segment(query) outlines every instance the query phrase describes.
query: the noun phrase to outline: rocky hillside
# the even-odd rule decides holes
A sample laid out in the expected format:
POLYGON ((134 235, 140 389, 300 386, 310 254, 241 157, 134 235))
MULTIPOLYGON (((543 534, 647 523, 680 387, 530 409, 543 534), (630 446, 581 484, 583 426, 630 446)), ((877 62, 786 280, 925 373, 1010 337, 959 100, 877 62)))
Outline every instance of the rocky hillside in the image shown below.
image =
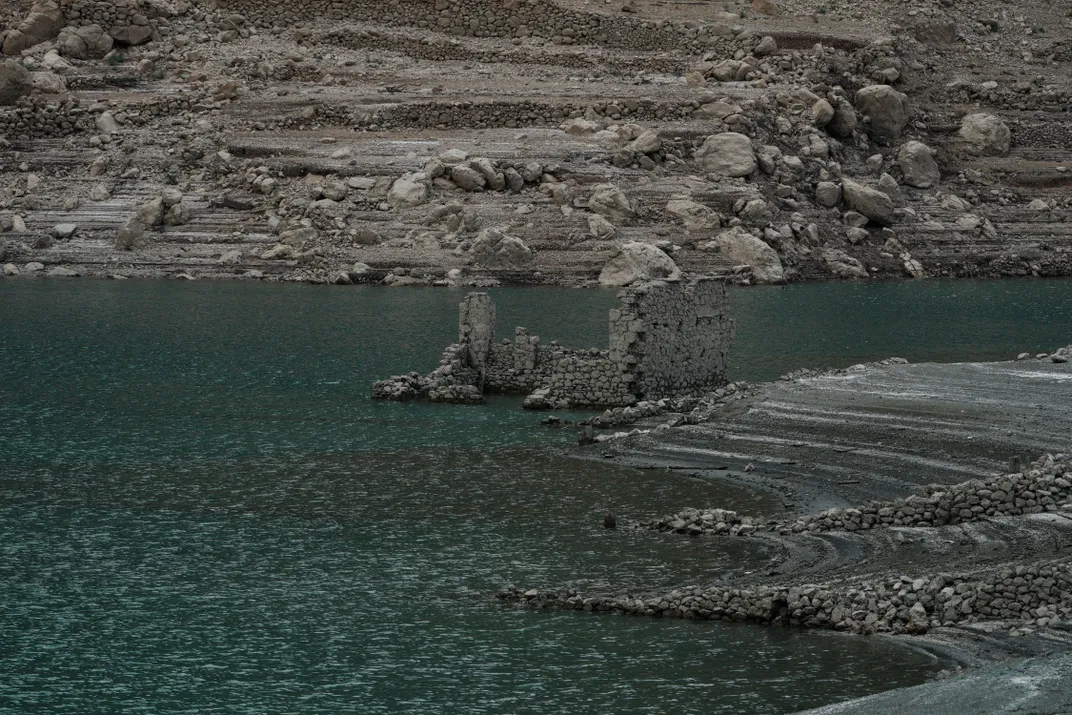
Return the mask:
POLYGON ((1071 16, 1058 4, 912 0, 902 3, 789 0, 678 3, 505 0, 302 0, 36 0, 0 13, 0 262, 6 275, 87 275, 489 285, 499 281, 589 285, 628 242, 652 243, 687 273, 724 273, 743 283, 829 278, 1072 275, 1072 69, 1071 16), (484 251, 490 244, 516 247, 510 251, 484 251))

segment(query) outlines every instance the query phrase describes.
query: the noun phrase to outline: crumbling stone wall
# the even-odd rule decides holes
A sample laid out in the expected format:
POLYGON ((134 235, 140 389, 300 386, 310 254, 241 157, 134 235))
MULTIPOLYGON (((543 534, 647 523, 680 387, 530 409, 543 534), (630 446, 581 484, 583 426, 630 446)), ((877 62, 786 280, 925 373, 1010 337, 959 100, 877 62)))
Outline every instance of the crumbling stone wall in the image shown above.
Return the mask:
POLYGON ((614 360, 604 351, 582 352, 565 355, 558 364, 547 385, 547 399, 551 406, 566 404, 572 407, 599 408, 633 405, 639 399, 634 390, 635 382, 634 375, 622 364, 614 360))
POLYGON ((720 280, 703 278, 686 283, 653 282, 621 292, 622 306, 610 313, 610 359, 626 367, 634 376, 632 391, 646 400, 690 392, 701 391, 724 384, 730 345, 734 334, 734 325, 727 312, 725 283, 720 280))
POLYGON ((523 327, 516 330, 514 341, 495 342, 495 307, 488 294, 472 292, 460 305, 459 342, 447 348, 437 370, 424 378, 414 373, 378 382, 373 389, 374 398, 400 400, 426 396, 435 401, 475 402, 474 395, 489 392, 527 395, 526 408, 573 407, 602 408, 632 405, 637 401, 705 391, 725 383, 728 347, 733 336, 733 322, 727 317, 725 285, 718 279, 700 279, 688 282, 655 282, 628 288, 620 292, 621 308, 609 311, 611 350, 562 348, 556 341, 545 347, 523 327))

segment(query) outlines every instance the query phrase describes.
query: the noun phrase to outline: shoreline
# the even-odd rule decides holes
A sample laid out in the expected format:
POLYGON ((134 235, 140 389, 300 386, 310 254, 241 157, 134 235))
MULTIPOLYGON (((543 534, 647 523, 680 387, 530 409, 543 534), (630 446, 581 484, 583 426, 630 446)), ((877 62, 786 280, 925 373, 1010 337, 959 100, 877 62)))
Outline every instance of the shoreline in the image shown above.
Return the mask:
MULTIPOLYGON (((37 256, 33 261, 23 262, 21 266, 10 260, 0 262, 0 268, 10 265, 18 269, 19 273, 6 273, 0 269, 0 279, 18 280, 67 279, 130 281, 177 281, 235 283, 253 282, 326 286, 355 286, 393 288, 432 288, 473 289, 531 287, 554 289, 617 291, 621 287, 601 285, 594 276, 586 280, 578 280, 570 276, 539 273, 532 275, 481 273, 459 280, 433 276, 385 282, 394 269, 365 266, 365 272, 341 271, 314 276, 301 272, 262 271, 253 267, 240 274, 221 272, 200 273, 178 263, 173 270, 166 269, 144 272, 118 270, 104 271, 86 271, 84 265, 66 262, 45 263, 37 256), (25 271, 25 265, 39 263, 41 268, 25 271), (349 276, 343 281, 341 275, 349 276)), ((742 288, 785 287, 820 284, 848 284, 852 285, 929 283, 936 282, 1037 282, 1072 280, 1072 272, 1063 274, 1003 275, 997 274, 931 275, 920 278, 881 274, 862 279, 845 278, 834 276, 812 276, 800 277, 777 284, 769 284, 735 280, 733 274, 713 274, 715 278, 725 279, 729 287, 742 288)), ((701 274, 684 274, 683 278, 696 277, 701 274)))
MULTIPOLYGON (((863 528, 816 527, 826 514, 832 521, 854 506, 879 501, 902 505, 925 484, 949 491, 1010 470, 1001 468, 1010 457, 1028 448, 1018 439, 1051 446, 1036 453, 1072 451, 1072 409, 1044 396, 1072 377, 1072 368, 1064 361, 1021 360, 995 363, 875 364, 800 376, 758 385, 742 406, 702 424, 652 427, 670 415, 643 419, 633 425, 650 429, 572 451, 573 456, 646 469, 671 469, 709 482, 744 487, 782 498, 784 512, 760 515, 754 522, 759 533, 731 536, 684 525, 691 513, 658 538, 760 538, 770 543, 771 562, 753 565, 749 574, 642 595, 512 592, 499 597, 528 607, 617 612, 635 615, 758 622, 772 628, 782 623, 877 635, 956 663, 956 676, 913 687, 809 711, 815 713, 863 713, 873 698, 900 694, 938 705, 964 681, 992 671, 1072 669, 1072 513, 1072 501, 1062 485, 1056 503, 1002 516, 978 513, 958 524, 892 524, 863 528), (996 617, 972 609, 988 609, 1005 584, 1022 583, 1038 568, 1042 574, 1061 574, 1052 590, 1044 577, 1041 611, 998 610, 996 617), (847 615, 853 598, 869 616, 847 615), (971 382, 982 397, 974 401, 963 390, 971 382), (851 479, 837 465, 852 461, 851 479), (944 614, 936 602, 948 591, 944 614), (935 598, 923 609, 926 592, 935 598)), ((1013 681, 991 685, 996 698, 1017 688, 1013 681)), ((1055 694, 1042 687, 1035 692, 1044 711, 1055 694)), ((734 519, 714 509, 705 518, 726 519, 724 534, 734 519)), ((1072 467, 1065 462, 1051 470, 1063 474, 1072 467)), ((1028 474, 1044 463, 1034 463, 1021 470, 1028 474)))

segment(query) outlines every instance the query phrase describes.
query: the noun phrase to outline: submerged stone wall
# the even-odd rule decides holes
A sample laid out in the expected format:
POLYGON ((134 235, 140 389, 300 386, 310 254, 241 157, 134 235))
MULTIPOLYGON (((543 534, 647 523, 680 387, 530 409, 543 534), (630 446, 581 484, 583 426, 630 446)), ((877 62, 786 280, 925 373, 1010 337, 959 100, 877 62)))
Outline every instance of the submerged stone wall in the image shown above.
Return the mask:
POLYGON ((609 312, 610 349, 569 349, 554 342, 545 346, 524 328, 516 329, 514 340, 495 341, 495 310, 490 295, 472 292, 460 305, 459 342, 447 348, 438 368, 426 377, 413 373, 376 383, 373 389, 374 398, 402 400, 423 397, 436 401, 476 402, 483 393, 528 394, 525 406, 534 409, 579 407, 592 408, 623 407, 644 400, 702 392, 725 384, 727 355, 735 326, 727 315, 725 285, 720 279, 701 278, 686 282, 652 282, 628 288, 619 293, 622 306, 609 312))
POLYGON ((633 392, 644 398, 653 399, 717 387, 725 383, 729 348, 734 334, 734 325, 727 313, 725 283, 708 277, 682 284, 659 282, 650 283, 622 292, 622 307, 610 313, 611 360, 627 366, 634 375, 633 392))

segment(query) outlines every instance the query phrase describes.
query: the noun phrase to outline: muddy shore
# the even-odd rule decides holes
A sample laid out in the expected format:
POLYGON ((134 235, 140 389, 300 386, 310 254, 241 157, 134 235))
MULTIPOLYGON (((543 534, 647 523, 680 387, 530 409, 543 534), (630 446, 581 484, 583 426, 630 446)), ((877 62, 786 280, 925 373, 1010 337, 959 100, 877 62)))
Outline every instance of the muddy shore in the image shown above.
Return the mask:
MULTIPOLYGON (((868 707, 890 712, 994 712, 950 705, 979 678, 987 681, 995 704, 1032 702, 1039 712, 1061 712, 1063 689, 1046 684, 1068 673, 1072 609, 1072 500, 1060 489, 1009 493, 1008 504, 996 502, 994 484, 1023 484, 1049 469, 1061 481, 1072 446, 1072 412, 1066 400, 1072 367, 1057 356, 996 363, 905 364, 901 361, 798 376, 761 386, 701 424, 680 424, 667 413, 637 422, 637 433, 578 450, 579 456, 666 471, 669 479, 688 477, 752 488, 776 496, 784 508, 777 513, 750 515, 742 535, 715 535, 713 519, 736 520, 717 510, 718 503, 681 506, 708 508, 708 522, 665 519, 663 533, 651 537, 708 539, 747 538, 763 542, 766 562, 745 565, 714 583, 685 585, 660 593, 628 594, 522 591, 504 594, 530 607, 616 612, 637 615, 755 622, 769 627, 806 626, 892 637, 973 670, 938 683, 817 712, 861 712, 868 707), (946 523, 923 509, 925 495, 975 494, 964 486, 982 490, 982 508, 966 509, 961 523, 946 523), (875 512, 884 505, 917 515, 861 527, 839 519, 869 507, 875 512), (1026 677, 1041 684, 1022 693, 1026 677), (1032 463, 1034 456, 1049 453, 1058 457, 1032 463)), ((622 515, 618 524, 638 528, 654 515, 622 515)))

